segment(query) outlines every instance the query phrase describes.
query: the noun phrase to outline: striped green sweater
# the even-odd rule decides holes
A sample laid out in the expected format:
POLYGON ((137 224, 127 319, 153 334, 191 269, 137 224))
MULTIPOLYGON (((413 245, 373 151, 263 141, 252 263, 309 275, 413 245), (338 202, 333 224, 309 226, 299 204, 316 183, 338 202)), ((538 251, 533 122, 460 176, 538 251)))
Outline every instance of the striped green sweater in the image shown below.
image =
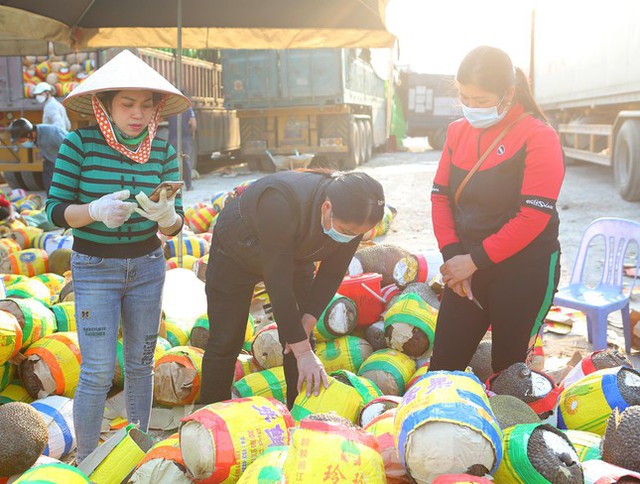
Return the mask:
MULTIPOLYGON (((151 154, 148 163, 140 164, 135 162, 108 146, 98 126, 79 129, 69 133, 60 148, 48 197, 46 201, 46 211, 50 221, 59 227, 70 228, 64 217, 64 210, 71 204, 86 204, 107 194, 129 188, 132 196, 127 201, 136 202, 135 195, 142 191, 149 195, 161 181, 175 181, 179 179, 178 160, 174 149, 167 141, 155 138, 152 144, 151 154)), ((78 252, 99 257, 116 258, 134 258, 147 254, 161 245, 157 235, 158 224, 134 213, 128 221, 120 227, 111 229, 101 222, 94 222, 86 226, 73 229, 74 241, 73 249, 78 252)), ((179 193, 176 199, 176 211, 183 216, 181 197, 179 193)))

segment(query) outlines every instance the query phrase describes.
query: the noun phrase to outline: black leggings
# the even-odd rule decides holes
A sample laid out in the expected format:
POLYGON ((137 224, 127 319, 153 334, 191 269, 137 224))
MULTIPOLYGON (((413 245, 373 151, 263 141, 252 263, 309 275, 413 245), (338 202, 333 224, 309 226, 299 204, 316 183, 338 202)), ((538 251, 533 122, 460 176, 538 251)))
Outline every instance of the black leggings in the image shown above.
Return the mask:
POLYGON ((472 292, 485 310, 480 310, 473 302, 459 296, 449 289, 445 290, 439 311, 430 370, 465 370, 490 324, 492 328, 492 366, 495 373, 501 371, 516 363, 525 361, 551 305, 558 283, 560 274, 559 251, 547 256, 515 258, 475 273, 472 279, 472 292))
MULTIPOLYGON (((248 271, 240 264, 218 248, 211 248, 206 275, 206 289, 210 329, 209 338, 203 360, 200 400, 200 404, 209 404, 230 399, 237 357, 243 346, 249 312, 255 285, 260 282, 261 277, 248 271)), ((297 266, 294 273, 294 291, 299 308, 304 307, 304 303, 309 294, 313 279, 314 264, 310 263, 297 266)), ((297 395, 298 368, 295 356, 291 353, 284 355, 284 372, 287 385, 287 405, 291 409, 297 395)), ((285 343, 280 334, 280 341, 284 349, 285 343)), ((312 333, 311 337, 312 347, 314 342, 312 333)))

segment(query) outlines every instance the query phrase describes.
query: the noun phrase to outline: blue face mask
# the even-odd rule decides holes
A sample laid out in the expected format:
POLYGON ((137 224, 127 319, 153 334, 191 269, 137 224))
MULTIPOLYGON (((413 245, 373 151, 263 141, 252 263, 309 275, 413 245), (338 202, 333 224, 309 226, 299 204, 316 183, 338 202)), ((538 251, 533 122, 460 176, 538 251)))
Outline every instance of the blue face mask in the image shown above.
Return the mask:
POLYGON ((470 108, 463 104, 462 105, 463 114, 469 123, 476 128, 487 128, 496 124, 504 118, 508 110, 506 107, 500 115, 498 112, 498 106, 502 103, 501 99, 497 106, 485 108, 470 108))
POLYGON ((27 148, 34 148, 35 146, 34 142, 30 140, 29 140, 22 143, 21 144, 22 147, 27 148))
POLYGON ((331 214, 331 227, 328 231, 323 224, 323 229, 324 233, 335 241, 339 243, 347 243, 354 239, 358 235, 349 235, 343 234, 339 232, 334 228, 333 223, 333 214, 331 214))

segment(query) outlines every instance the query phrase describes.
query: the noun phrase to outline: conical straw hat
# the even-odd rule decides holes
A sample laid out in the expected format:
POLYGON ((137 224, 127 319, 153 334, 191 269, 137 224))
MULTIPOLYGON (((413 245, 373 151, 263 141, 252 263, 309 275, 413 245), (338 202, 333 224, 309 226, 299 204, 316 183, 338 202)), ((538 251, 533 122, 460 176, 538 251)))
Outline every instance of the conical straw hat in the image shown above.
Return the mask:
POLYGON ((166 95, 166 102, 160 116, 171 116, 186 111, 191 105, 190 101, 174 86, 155 70, 128 50, 124 50, 96 71, 81 84, 72 91, 62 102, 66 108, 79 113, 93 115, 93 109, 91 99, 94 94, 106 91, 121 90, 148 90, 161 93, 166 95))

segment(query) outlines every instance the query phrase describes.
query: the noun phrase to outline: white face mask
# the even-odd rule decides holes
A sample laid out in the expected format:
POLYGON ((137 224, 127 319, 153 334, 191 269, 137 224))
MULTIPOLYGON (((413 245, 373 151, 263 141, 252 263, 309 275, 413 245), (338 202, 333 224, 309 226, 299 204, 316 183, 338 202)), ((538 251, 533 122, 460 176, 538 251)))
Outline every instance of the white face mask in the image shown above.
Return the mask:
POLYGON ((463 114, 471 125, 476 128, 487 128, 496 124, 504 118, 508 110, 506 107, 500 115, 498 112, 498 107, 502 102, 504 98, 499 101, 499 103, 495 106, 484 108, 470 108, 463 104, 462 105, 463 114))
POLYGON ((42 103, 44 103, 47 99, 47 95, 45 94, 39 94, 35 96, 37 97, 36 98, 37 102, 42 103))

